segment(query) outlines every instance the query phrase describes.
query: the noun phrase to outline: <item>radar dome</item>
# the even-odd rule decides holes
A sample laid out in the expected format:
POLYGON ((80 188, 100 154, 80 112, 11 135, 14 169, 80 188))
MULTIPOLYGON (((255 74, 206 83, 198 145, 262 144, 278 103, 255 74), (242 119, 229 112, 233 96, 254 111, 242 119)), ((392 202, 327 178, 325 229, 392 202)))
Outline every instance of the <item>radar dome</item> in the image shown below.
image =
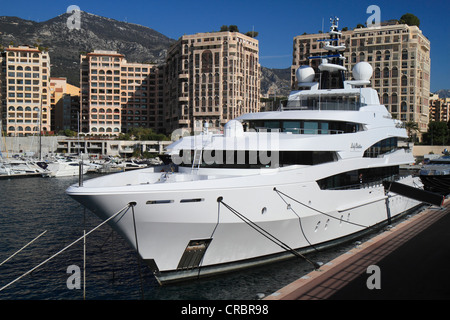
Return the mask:
POLYGON ((243 136, 244 132, 243 126, 241 122, 237 120, 231 120, 227 122, 224 127, 224 133, 226 137, 239 137, 243 136))
POLYGON ((301 66, 297 69, 296 73, 296 77, 299 83, 308 83, 313 82, 315 75, 314 69, 312 67, 308 66, 301 66))
POLYGON ((355 80, 361 80, 365 81, 369 80, 372 76, 373 70, 372 66, 369 63, 365 62, 358 62, 354 67, 352 71, 353 76, 355 80))

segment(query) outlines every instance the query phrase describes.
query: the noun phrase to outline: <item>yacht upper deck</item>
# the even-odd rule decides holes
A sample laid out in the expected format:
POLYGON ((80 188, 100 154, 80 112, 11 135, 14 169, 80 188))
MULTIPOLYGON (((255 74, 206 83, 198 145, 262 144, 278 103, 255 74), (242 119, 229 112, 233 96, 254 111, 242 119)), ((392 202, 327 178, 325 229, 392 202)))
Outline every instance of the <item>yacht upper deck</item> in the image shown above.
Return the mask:
POLYGON ((379 105, 380 103, 377 92, 371 88, 343 88, 345 89, 311 90, 303 90, 291 92, 286 106, 281 108, 282 111, 287 110, 314 110, 312 111, 323 110, 350 111, 359 111, 361 107, 372 105, 379 105))

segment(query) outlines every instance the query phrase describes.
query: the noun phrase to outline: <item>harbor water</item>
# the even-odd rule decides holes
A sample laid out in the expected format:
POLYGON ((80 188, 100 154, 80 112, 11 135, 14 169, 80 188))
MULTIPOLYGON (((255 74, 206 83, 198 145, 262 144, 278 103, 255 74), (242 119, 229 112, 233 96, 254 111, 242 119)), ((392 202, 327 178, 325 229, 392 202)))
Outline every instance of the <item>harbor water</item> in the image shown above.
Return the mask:
MULTIPOLYGON (((87 232, 103 222, 64 193, 67 187, 78 182, 78 177, 60 178, 38 178, 0 180, 0 264, 46 230, 46 233, 9 260, 0 265, 0 288, 10 285, 0 291, 0 300, 191 300, 252 300, 272 293, 313 270, 310 263, 295 257, 285 261, 213 277, 176 284, 160 286, 147 267, 125 241, 107 225, 102 226, 87 237, 85 247, 81 240, 29 274, 11 284, 15 280, 81 237, 87 232), (81 283, 78 290, 75 274, 73 270, 81 270, 81 283), (85 286, 83 291, 83 269, 85 273, 85 286), (84 260, 84 246, 86 251, 84 260)), ((314 261, 325 263, 355 246, 355 241, 326 251, 307 254, 308 258, 314 261)), ((85 180, 96 176, 86 175, 85 180)))

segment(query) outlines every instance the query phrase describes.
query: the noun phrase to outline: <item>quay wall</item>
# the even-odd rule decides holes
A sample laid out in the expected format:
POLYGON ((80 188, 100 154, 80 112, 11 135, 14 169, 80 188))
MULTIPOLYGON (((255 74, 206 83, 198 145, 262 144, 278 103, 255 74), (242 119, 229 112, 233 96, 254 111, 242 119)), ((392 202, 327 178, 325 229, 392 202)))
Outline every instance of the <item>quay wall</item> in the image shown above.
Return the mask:
POLYGON ((121 140, 70 138, 62 136, 46 136, 8 137, 2 136, 0 143, 0 150, 3 157, 11 157, 16 154, 23 155, 27 155, 33 157, 44 157, 54 154, 76 154, 80 153, 99 156, 112 156, 131 157, 135 150, 139 149, 143 152, 147 151, 151 153, 158 154, 164 153, 165 149, 172 141, 129 141, 121 140))
POLYGON ((414 145, 413 150, 413 156, 416 158, 421 158, 427 155, 433 154, 433 155, 437 156, 441 156, 443 155, 443 151, 446 149, 450 151, 450 146, 445 146, 439 145, 441 146, 433 145, 414 145))

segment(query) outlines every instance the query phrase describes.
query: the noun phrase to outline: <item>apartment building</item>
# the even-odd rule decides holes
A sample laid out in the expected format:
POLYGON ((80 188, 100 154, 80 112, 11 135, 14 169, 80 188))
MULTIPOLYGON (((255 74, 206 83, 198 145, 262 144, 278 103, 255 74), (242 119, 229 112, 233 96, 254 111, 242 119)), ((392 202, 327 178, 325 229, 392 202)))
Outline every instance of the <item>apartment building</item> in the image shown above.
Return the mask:
POLYGON ((153 64, 128 63, 123 55, 113 51, 96 50, 81 56, 80 84, 81 94, 81 131, 86 134, 99 135, 117 135, 122 132, 126 132, 133 127, 147 127, 152 128, 157 132, 162 132, 164 124, 162 113, 163 103, 162 73, 157 65, 153 64))
MULTIPOLYGON (((350 72, 355 64, 361 61, 369 62, 372 66, 374 71, 372 78, 372 87, 378 91, 381 103, 385 105, 394 117, 406 122, 411 121, 417 122, 421 133, 426 132, 429 119, 430 67, 430 41, 425 37, 417 26, 410 26, 391 21, 383 23, 379 27, 359 28, 342 32, 341 43, 345 44, 347 48, 344 54, 345 60, 344 64, 350 72)), ((317 40, 323 39, 328 35, 317 33, 319 34, 306 34, 294 37, 293 60, 291 68, 291 83, 293 90, 297 87, 295 72, 300 65, 309 65, 316 69, 320 63, 320 59, 308 59, 309 57, 323 55, 322 42, 317 40)), ((351 77, 351 72, 347 76, 351 77)))
POLYGON ((1 116, 3 133, 9 136, 26 136, 51 131, 50 84, 49 80, 50 74, 50 58, 48 52, 42 51, 38 47, 24 46, 10 46, 1 53, 0 62, 1 67, 0 71, 1 91, 1 116))
POLYGON ((166 127, 170 131, 180 128, 184 128, 192 132, 200 132, 206 122, 209 126, 209 130, 220 131, 226 122, 244 113, 259 111, 260 81, 259 46, 258 40, 237 32, 224 31, 224 32, 201 33, 183 36, 169 48, 166 59, 165 78, 165 113, 166 127))
POLYGON ((439 98, 438 94, 434 94, 430 96, 429 103, 430 121, 439 121, 446 122, 450 121, 450 98, 439 98))
POLYGON ((56 133, 67 129, 78 132, 80 107, 79 103, 80 93, 80 88, 67 83, 67 78, 50 77, 50 98, 52 114, 51 117, 51 130, 56 133))

